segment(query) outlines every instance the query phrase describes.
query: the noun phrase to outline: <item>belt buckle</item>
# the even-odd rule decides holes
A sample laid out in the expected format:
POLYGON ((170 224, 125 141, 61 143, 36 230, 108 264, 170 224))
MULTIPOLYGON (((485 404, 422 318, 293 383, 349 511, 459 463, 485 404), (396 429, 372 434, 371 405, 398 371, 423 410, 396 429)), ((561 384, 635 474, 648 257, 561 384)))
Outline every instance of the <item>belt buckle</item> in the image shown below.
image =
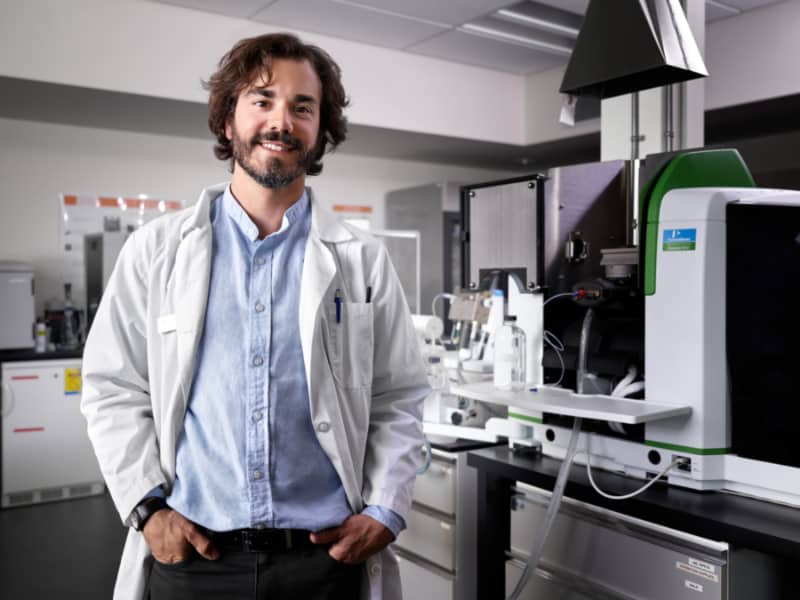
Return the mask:
POLYGON ((242 544, 244 552, 249 552, 253 550, 253 547, 255 542, 253 532, 247 529, 246 529, 241 532, 242 534, 242 544))

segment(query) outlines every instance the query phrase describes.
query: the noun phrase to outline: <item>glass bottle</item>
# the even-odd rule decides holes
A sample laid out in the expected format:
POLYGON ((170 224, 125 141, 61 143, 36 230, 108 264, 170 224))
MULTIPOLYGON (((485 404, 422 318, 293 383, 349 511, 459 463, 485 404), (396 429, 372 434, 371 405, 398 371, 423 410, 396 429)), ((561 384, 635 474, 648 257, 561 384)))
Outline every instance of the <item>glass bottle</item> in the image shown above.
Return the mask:
POLYGON ((495 342, 494 383, 496 389, 518 391, 524 389, 526 381, 526 337, 524 331, 516 325, 516 317, 510 315, 505 317, 503 324, 498 330, 495 342))

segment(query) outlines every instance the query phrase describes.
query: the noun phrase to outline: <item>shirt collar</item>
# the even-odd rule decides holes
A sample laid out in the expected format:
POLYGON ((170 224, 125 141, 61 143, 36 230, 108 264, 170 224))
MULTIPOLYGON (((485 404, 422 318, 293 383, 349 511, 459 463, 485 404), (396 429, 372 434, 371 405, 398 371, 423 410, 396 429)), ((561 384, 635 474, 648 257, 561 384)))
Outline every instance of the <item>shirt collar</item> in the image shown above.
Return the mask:
MULTIPOLYGON (((232 194, 229 184, 225 189, 222 200, 223 208, 226 215, 234 221, 246 239, 252 242, 258 242, 259 231, 257 226, 251 219, 232 194)), ((274 237, 282 236, 295 223, 301 220, 308 210, 309 202, 307 191, 304 190, 302 196, 286 210, 283 216, 281 225, 278 231, 266 237, 265 240, 274 237)))

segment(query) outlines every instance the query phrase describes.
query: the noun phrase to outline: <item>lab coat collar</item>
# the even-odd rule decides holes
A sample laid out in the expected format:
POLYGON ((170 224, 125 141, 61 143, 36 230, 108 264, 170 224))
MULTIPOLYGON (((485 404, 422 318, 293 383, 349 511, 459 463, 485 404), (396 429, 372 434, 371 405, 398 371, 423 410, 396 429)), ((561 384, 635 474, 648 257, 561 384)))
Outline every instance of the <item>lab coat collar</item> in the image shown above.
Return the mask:
POLYGON ((183 222, 180 231, 181 239, 184 239, 189 232, 196 228, 202 228, 210 225, 210 212, 211 202, 224 192, 229 183, 223 182, 203 189, 196 204, 195 205, 190 217, 183 222))
POLYGON ((345 226, 341 223, 334 213, 317 202, 313 191, 307 187, 306 189, 312 208, 312 230, 322 241, 336 243, 348 241, 354 239, 355 235, 345 226))
MULTIPOLYGON (((311 228, 313 233, 323 241, 335 243, 348 241, 355 238, 354 234, 345 226, 338 219, 330 210, 324 207, 317 201, 312 189, 307 187, 306 191, 312 208, 312 221, 311 228)), ((210 208, 211 202, 224 192, 229 183, 223 182, 206 188, 202 191, 191 215, 183 224, 181 228, 181 240, 192 230, 210 225, 210 208)))

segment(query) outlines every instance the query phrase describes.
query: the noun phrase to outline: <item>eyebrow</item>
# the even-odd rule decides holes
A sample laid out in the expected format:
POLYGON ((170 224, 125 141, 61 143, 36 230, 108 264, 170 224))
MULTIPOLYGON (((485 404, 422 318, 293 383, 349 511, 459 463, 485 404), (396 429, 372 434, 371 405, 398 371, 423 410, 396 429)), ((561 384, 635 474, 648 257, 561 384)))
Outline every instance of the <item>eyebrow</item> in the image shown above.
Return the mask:
MULTIPOLYGON (((275 98, 275 93, 272 89, 259 87, 260 88, 253 88, 247 92, 247 96, 258 96, 268 98, 275 98)), ((309 103, 316 104, 317 100, 312 96, 304 94, 296 94, 293 100, 297 103, 309 103)))

